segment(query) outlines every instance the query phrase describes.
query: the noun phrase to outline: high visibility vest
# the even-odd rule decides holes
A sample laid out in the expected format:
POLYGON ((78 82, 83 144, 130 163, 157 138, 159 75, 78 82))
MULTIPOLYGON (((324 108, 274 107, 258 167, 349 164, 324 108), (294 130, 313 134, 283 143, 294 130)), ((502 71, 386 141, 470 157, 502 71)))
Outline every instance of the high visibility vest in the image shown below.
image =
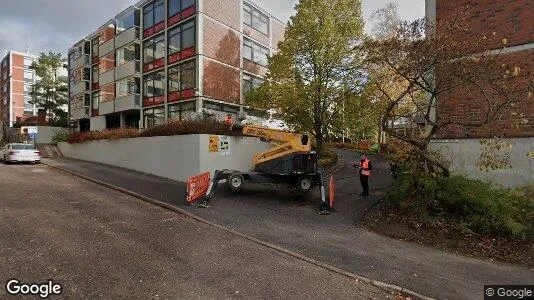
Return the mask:
POLYGON ((232 125, 233 123, 233 121, 231 117, 227 117, 225 121, 226 125, 232 125))
POLYGON ((361 174, 365 176, 371 176, 371 174, 370 170, 364 170, 368 168, 369 168, 369 160, 367 159, 362 162, 360 162, 361 174))

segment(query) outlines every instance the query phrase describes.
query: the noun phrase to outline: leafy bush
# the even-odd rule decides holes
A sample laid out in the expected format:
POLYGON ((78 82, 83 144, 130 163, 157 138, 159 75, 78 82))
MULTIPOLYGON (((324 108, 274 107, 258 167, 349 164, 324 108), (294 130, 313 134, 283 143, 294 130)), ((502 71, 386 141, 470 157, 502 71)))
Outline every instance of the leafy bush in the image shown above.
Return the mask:
POLYGON ((319 166, 324 167, 335 165, 337 162, 338 157, 336 153, 333 152, 331 148, 327 147, 326 146, 320 159, 319 157, 318 164, 319 166))
POLYGON ((61 142, 65 142, 67 141, 70 134, 67 130, 54 130, 52 137, 52 142, 55 143, 61 142))
POLYGON ((524 192, 496 187, 489 183, 471 179, 461 176, 456 176, 447 178, 439 177, 433 177, 428 174, 404 172, 399 177, 395 184, 387 193, 386 200, 392 203, 401 214, 412 214, 429 219, 443 219, 463 228, 467 228, 478 233, 503 235, 519 237, 526 237, 532 221, 532 213, 528 213, 532 208, 533 200, 524 192))
POLYGON ((235 135, 241 135, 241 131, 230 131, 228 125, 214 120, 205 119, 198 121, 194 120, 182 121, 175 121, 164 124, 151 127, 141 131, 135 129, 123 128, 99 131, 77 132, 70 134, 66 140, 70 143, 82 143, 88 141, 108 139, 133 138, 140 137, 167 136, 197 134, 235 135))
POLYGON ((164 124, 151 127, 144 130, 140 133, 140 137, 167 136, 179 135, 200 134, 231 135, 241 135, 241 131, 230 131, 229 126, 222 122, 210 119, 205 119, 201 120, 195 120, 175 121, 164 124))

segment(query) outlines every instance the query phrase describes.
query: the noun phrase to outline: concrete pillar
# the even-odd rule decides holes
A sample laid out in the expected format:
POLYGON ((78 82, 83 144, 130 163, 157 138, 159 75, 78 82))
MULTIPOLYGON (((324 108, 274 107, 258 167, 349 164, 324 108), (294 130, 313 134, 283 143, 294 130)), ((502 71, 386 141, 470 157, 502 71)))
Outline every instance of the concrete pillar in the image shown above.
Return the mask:
POLYGON ((122 128, 126 127, 126 117, 125 113, 120 113, 120 128, 122 128))

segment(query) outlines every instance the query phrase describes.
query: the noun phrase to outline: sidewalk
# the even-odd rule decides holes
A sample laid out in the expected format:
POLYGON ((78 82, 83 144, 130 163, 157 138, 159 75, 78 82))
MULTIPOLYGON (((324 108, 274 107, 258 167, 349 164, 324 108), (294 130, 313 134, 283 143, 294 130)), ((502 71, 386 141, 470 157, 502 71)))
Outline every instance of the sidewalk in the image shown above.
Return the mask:
MULTIPOLYGON (((340 212, 326 216, 320 216, 316 213, 318 194, 302 195, 286 189, 273 190, 265 187, 248 187, 238 194, 231 193, 225 186, 218 189, 210 209, 201 209, 184 205, 185 185, 174 181, 123 169, 93 163, 64 159, 60 160, 44 160, 45 163, 69 170, 89 177, 94 178, 185 209, 205 219, 256 238, 285 248, 356 274, 403 287, 431 297, 443 299, 479 299, 483 297, 483 285, 494 284, 531 284, 534 280, 534 272, 505 264, 495 263, 464 257, 422 246, 377 235, 355 226, 354 223, 361 211, 372 204, 380 194, 383 182, 386 178, 385 163, 372 161, 378 176, 384 176, 382 180, 376 179, 374 197, 363 199, 355 195, 358 191, 358 184, 350 179, 354 172, 347 165, 338 173, 338 177, 348 177, 346 182, 338 184, 338 197, 337 208, 340 212)), ((347 157, 353 154, 345 153, 347 157)))

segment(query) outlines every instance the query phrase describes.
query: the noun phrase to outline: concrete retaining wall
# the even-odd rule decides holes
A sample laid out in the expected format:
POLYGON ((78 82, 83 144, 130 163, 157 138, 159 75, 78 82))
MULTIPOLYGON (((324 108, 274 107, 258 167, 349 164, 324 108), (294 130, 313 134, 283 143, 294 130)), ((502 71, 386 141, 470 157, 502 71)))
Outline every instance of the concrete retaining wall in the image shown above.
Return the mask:
POLYGON ((432 142, 430 148, 435 150, 439 150, 451 164, 451 169, 454 173, 461 174, 474 178, 492 182, 507 187, 530 185, 534 184, 534 158, 528 157, 527 153, 533 149, 534 145, 534 138, 517 138, 506 140, 513 143, 513 147, 508 152, 511 159, 512 169, 508 169, 487 171, 481 171, 477 166, 480 156, 482 148, 478 139, 446 140, 436 140, 432 142))
POLYGON ((212 172, 217 169, 231 169, 250 172, 253 154, 271 148, 271 144, 262 142, 256 138, 222 137, 221 139, 227 138, 229 142, 229 151, 209 152, 210 135, 187 135, 185 136, 156 137, 94 141, 78 144, 58 143, 59 147, 65 157, 101 163, 125 168, 155 175, 179 181, 185 181, 193 175, 208 171, 212 172))
POLYGON ((62 131, 66 132, 69 130, 66 128, 59 127, 41 126, 37 126, 38 130, 38 133, 36 143, 39 144, 48 144, 52 143, 52 137, 58 132, 62 131))

